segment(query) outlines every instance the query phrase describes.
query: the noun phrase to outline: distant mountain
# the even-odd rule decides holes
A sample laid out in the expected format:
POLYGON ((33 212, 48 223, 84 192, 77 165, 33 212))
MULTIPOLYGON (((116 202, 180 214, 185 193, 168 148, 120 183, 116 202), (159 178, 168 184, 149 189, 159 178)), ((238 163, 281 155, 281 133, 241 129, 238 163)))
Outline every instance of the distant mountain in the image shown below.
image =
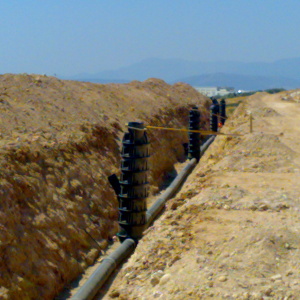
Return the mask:
POLYGON ((211 74, 205 74, 201 75, 182 78, 176 81, 180 81, 188 83, 193 86, 208 86, 220 86, 233 87, 237 90, 238 89, 246 90, 250 91, 255 90, 262 90, 274 88, 279 88, 292 89, 300 87, 300 80, 290 78, 282 77, 265 76, 243 75, 239 74, 217 73, 211 74))
POLYGON ((198 63, 186 61, 181 59, 167 59, 149 58, 136 63, 129 66, 120 68, 115 70, 111 70, 103 71, 93 74, 82 74, 74 76, 70 78, 76 80, 79 78, 94 78, 93 83, 96 78, 120 80, 138 80, 142 81, 152 77, 160 78, 168 82, 173 81, 177 78, 195 75, 199 74, 199 68, 194 64, 198 63))
POLYGON ((69 79, 96 82, 127 82, 133 80, 139 80, 141 81, 153 77, 160 78, 168 82, 178 81, 179 79, 194 76, 200 76, 200 74, 213 74, 217 73, 234 74, 270 77, 268 81, 278 82, 273 78, 285 78, 286 86, 296 86, 293 84, 300 80, 300 58, 283 59, 271 63, 261 62, 246 63, 233 61, 207 62, 196 62, 179 59, 169 59, 149 58, 134 64, 114 70, 101 71, 101 72, 94 74, 83 74, 67 78, 69 79), (289 78, 296 81, 291 85, 287 80, 289 78))

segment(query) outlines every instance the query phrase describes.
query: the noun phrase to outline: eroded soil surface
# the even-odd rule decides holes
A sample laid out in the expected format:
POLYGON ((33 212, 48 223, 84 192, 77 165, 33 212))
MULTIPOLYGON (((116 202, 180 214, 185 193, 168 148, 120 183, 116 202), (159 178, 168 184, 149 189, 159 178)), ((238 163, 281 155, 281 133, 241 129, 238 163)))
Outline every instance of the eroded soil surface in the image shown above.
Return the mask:
POLYGON ((251 96, 239 106, 223 128, 222 132, 240 134, 240 136, 218 136, 201 160, 178 195, 167 203, 167 207, 163 216, 148 229, 133 255, 123 266, 104 297, 99 295, 98 299, 230 299, 300 299, 300 220, 299 216, 300 204, 300 139, 300 104, 291 97, 287 101, 281 94, 271 95, 262 93, 251 96), (249 111, 253 114, 253 133, 249 132, 249 111))

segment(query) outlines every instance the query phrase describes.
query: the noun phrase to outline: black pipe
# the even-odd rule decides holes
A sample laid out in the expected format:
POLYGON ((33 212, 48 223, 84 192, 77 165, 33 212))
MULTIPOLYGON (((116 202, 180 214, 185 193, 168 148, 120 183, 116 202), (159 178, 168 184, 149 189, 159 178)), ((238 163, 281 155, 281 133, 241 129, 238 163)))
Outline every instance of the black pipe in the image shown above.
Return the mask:
POLYGON ((204 154, 208 147, 209 147, 216 137, 217 136, 213 136, 209 137, 209 139, 201 146, 200 150, 201 158, 203 154, 204 154))
POLYGON ((89 300, 93 299, 96 294, 119 264, 125 259, 135 250, 136 244, 134 240, 130 239, 126 239, 113 253, 103 260, 101 264, 91 276, 79 290, 70 300, 89 300))
POLYGON ((197 163, 197 159, 193 158, 176 177, 160 198, 147 210, 147 225, 148 227, 164 207, 167 200, 168 200, 173 197, 176 192, 183 182, 191 172, 197 163))
MULTIPOLYGON (((70 300, 91 300, 97 293, 102 286, 112 273, 122 261, 128 257, 134 250, 136 246, 136 242, 132 239, 127 238, 108 258, 104 259, 100 266, 96 270, 92 275, 79 290, 70 300)), ((172 183, 167 189, 161 197, 156 201, 146 213, 147 219, 147 225, 148 227, 165 206, 165 202, 172 197, 173 197, 176 192, 180 186, 196 165, 196 159, 192 159, 178 175, 172 183)), ((201 157, 205 151, 214 140, 216 136, 212 136, 201 146, 200 151, 201 157)))
MULTIPOLYGON (((176 192, 183 182, 191 172, 194 168, 197 163, 197 161, 195 158, 191 160, 177 176, 171 184, 166 190, 163 194, 147 211, 147 226, 149 226, 152 222, 162 210, 164 208, 166 201, 173 197, 176 192)), ((216 136, 211 136, 200 148, 200 156, 202 156, 209 146, 214 140, 216 136)))

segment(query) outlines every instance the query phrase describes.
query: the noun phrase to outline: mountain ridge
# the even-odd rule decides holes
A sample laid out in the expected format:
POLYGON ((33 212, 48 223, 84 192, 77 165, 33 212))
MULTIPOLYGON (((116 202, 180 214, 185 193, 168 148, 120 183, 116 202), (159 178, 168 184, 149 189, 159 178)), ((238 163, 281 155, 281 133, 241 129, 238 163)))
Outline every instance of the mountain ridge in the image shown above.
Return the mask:
MULTIPOLYGON (((273 62, 248 62, 230 61, 198 62, 174 58, 167 59, 155 58, 148 58, 130 65, 113 70, 106 70, 92 74, 85 74, 70 76, 67 79, 96 82, 101 83, 114 82, 123 83, 135 80, 141 81, 154 77, 162 79, 169 83, 173 82, 182 81, 182 79, 189 78, 193 76, 204 76, 210 74, 217 74, 221 73, 238 75, 242 78, 249 76, 265 77, 269 77, 268 80, 264 78, 266 82, 272 82, 276 76, 278 84, 282 81, 284 85, 279 87, 290 88, 295 88, 299 87, 300 77, 300 57, 277 60, 273 62)), ((254 86, 255 89, 259 89, 259 87, 254 86)), ((247 85, 246 82, 241 85, 247 85)), ((258 77, 255 81, 259 81, 258 77)), ((275 86, 268 86, 268 88, 275 86)))

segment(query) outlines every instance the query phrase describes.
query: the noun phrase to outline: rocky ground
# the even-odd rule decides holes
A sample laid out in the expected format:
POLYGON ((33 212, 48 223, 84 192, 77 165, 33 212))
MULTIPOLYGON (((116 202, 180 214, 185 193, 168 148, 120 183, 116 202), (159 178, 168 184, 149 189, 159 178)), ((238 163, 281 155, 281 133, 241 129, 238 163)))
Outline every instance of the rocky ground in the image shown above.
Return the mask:
POLYGON ((300 105, 290 94, 287 100, 285 93, 272 95, 261 93, 247 98, 236 110, 234 114, 227 122, 221 132, 239 134, 239 136, 218 136, 201 160, 178 195, 168 202, 165 213, 148 229, 135 252, 116 275, 115 281, 98 295, 96 299, 140 299, 258 299, 300 299, 300 274, 299 270, 300 252, 300 220, 299 216, 300 176, 300 105), (249 111, 253 114, 253 133, 249 132, 249 111))
MULTIPOLYGON (((149 79, 144 82, 135 81, 128 84, 110 84, 106 85, 60 80, 53 77, 23 74, 19 75, 7 74, 0 76, 0 198, 0 299, 52 299, 61 291, 63 287, 85 270, 107 247, 108 243, 118 230, 118 205, 116 197, 107 180, 107 176, 119 172, 120 162, 120 142, 126 128, 125 123, 132 121, 142 121, 149 125, 176 127, 186 127, 188 123, 188 112, 193 105, 199 105, 203 115, 202 122, 203 129, 208 127, 208 108, 210 101, 186 84, 169 85, 159 79, 149 79)), ((155 132, 149 131, 152 147, 150 183, 152 193, 159 190, 165 179, 166 173, 174 171, 174 164, 184 158, 184 149, 181 144, 187 142, 187 134, 161 131, 155 132)))

